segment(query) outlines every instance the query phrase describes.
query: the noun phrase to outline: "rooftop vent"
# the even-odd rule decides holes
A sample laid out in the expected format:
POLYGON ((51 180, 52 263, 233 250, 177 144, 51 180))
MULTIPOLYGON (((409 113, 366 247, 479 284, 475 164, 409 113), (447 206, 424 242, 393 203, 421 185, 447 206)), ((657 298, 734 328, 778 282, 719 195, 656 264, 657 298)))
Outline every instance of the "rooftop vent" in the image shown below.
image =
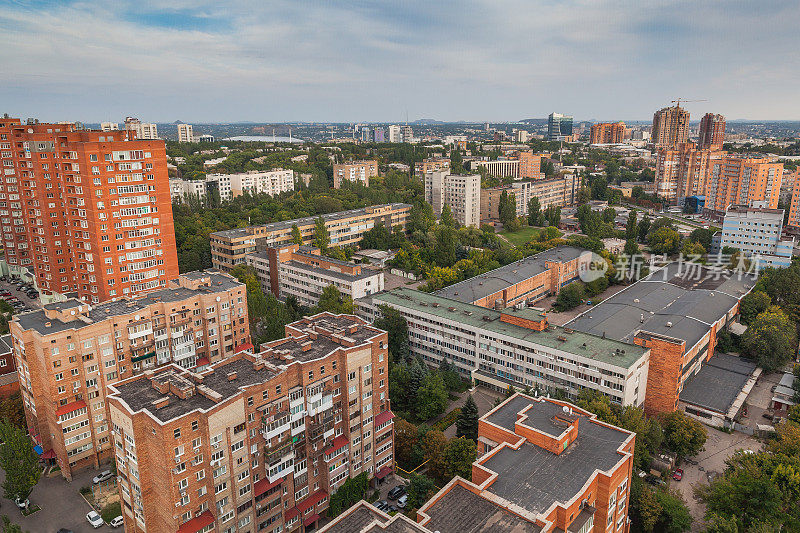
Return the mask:
POLYGON ((666 327, 672 327, 673 323, 671 321, 667 321, 669 322, 666 322, 666 327))
POLYGON ((487 315, 483 315, 482 319, 485 321, 491 321, 491 317, 487 315))
POLYGON ((233 372, 228 372, 226 376, 228 381, 232 381, 236 379, 237 377, 237 372, 235 371, 231 371, 233 372))
POLYGON ((632 301, 635 303, 640 303, 640 300, 637 298, 636 298, 632 301))
POLYGON ((456 308, 452 306, 447 308, 451 312, 452 312, 456 311, 456 308))

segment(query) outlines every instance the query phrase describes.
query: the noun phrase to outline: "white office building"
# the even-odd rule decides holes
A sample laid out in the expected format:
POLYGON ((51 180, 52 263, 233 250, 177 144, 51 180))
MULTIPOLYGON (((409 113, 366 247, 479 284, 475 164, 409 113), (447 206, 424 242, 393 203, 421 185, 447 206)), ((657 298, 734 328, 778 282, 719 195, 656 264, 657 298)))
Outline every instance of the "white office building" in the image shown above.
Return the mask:
POLYGON ((169 182, 171 198, 173 201, 182 202, 189 198, 195 197, 202 200, 206 199, 207 191, 207 182, 199 180, 189 180, 178 178, 170 178, 169 182))
POLYGON ((246 193, 251 195, 264 194, 275 196, 284 192, 293 191, 295 179, 293 170, 278 169, 267 171, 250 171, 245 173, 229 174, 207 174, 206 181, 210 184, 210 189, 214 188, 218 191, 220 200, 227 201, 246 193))
POLYGON ((784 211, 780 209, 770 209, 762 207, 763 202, 753 202, 754 207, 738 206, 731 206, 726 211, 721 231, 716 233, 712 241, 712 252, 717 253, 727 246, 740 250, 752 258, 757 258, 761 267, 771 267, 782 268, 791 265, 794 243, 794 239, 786 240, 781 239, 784 211))
POLYGON ((185 143, 194 141, 193 132, 193 128, 191 124, 177 124, 178 142, 185 143))

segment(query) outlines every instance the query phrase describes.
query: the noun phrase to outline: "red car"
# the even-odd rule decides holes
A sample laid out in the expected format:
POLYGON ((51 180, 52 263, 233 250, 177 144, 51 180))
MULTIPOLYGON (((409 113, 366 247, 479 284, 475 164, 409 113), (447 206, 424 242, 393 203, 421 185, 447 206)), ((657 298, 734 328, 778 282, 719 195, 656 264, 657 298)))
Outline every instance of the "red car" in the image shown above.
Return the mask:
POLYGON ((677 481, 681 481, 683 472, 683 470, 679 468, 674 472, 673 476, 673 480, 677 481))

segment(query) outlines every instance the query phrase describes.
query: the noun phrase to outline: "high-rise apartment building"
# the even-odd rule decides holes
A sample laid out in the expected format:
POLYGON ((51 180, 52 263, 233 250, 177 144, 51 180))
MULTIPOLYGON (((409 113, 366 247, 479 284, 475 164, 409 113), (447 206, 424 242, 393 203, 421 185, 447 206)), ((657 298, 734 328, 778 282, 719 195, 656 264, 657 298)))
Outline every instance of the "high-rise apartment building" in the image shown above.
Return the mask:
POLYGON ((721 161, 726 152, 708 148, 697 148, 691 143, 684 143, 670 147, 659 147, 656 154, 655 191, 657 195, 673 203, 681 204, 686 197, 705 195, 706 187, 710 174, 710 170, 714 162, 721 161))
POLYGON ((711 253, 718 253, 727 246, 740 250, 747 256, 758 260, 759 268, 768 267, 784 268, 791 265, 794 243, 794 239, 785 240, 781 238, 783 226, 784 209, 770 209, 759 207, 760 202, 754 202, 755 206, 732 206, 728 208, 725 214, 721 230, 713 236, 711 253))
POLYGON ((369 478, 384 478, 393 471, 393 425, 388 392, 388 334, 355 317, 322 313, 286 326, 286 338, 267 343, 261 353, 246 351, 197 373, 173 365, 111 385, 108 399, 126 532, 177 532, 184 533, 236 531, 307 531, 315 526, 328 507, 329 497, 349 478, 365 472, 369 478))
POLYGON ((333 184, 335 189, 340 189, 343 181, 359 182, 368 187, 370 177, 378 177, 378 164, 377 160, 361 160, 357 161, 351 161, 346 163, 333 165, 333 184))
POLYGON ((407 124, 402 126, 401 127, 401 138, 403 143, 412 143, 414 139, 413 138, 413 131, 412 127, 407 124))
POLYGON ((656 146, 673 147, 688 141, 689 129, 689 121, 690 115, 688 111, 678 106, 663 108, 655 113, 653 118, 652 137, 652 141, 656 146))
POLYGON ((704 148, 718 150, 722 150, 724 139, 726 123, 725 117, 720 114, 706 113, 701 120, 699 131, 699 148, 704 148))
POLYGON ((170 193, 172 201, 180 203, 187 199, 192 198, 203 200, 207 199, 207 182, 202 180, 190 180, 179 178, 169 178, 170 193))
POLYGON ((548 140, 555 141, 563 140, 571 136, 573 132, 573 117, 571 116, 558 113, 551 113, 548 118, 548 140))
POLYGON ((393 143, 399 143, 403 142, 402 137, 401 126, 397 125, 390 125, 388 128, 388 142, 393 143))
POLYGON ((538 180, 545 177, 541 171, 541 155, 534 154, 532 150, 519 150, 514 153, 514 157, 519 161, 517 179, 522 180, 538 180))
POLYGON ((463 226, 480 227, 480 219, 481 176, 477 174, 469 175, 451 175, 448 170, 428 172, 425 176, 425 199, 433 208, 434 212, 437 217, 441 216, 442 210, 445 205, 449 206, 454 218, 463 226))
POLYGON ((418 177, 422 177, 429 172, 439 170, 448 170, 450 167, 451 159, 444 157, 431 157, 415 163, 415 173, 418 177))
POLYGON ((14 352, 28 425, 32 439, 55 459, 65 477, 86 466, 97 466, 114 455, 106 401, 106 386, 169 363, 188 369, 202 369, 229 356, 249 343, 249 329, 245 286, 228 275, 210 271, 181 274, 166 287, 141 298, 93 305, 75 300, 46 304, 43 309, 15 316, 10 325, 14 352))
POLYGON ((590 144, 618 144, 624 142, 625 130, 625 122, 618 122, 616 123, 600 123, 592 125, 590 135, 590 144))
POLYGON ((704 213, 721 219, 729 206, 736 205, 751 206, 753 202, 764 202, 764 207, 771 209, 777 209, 783 172, 783 163, 777 162, 772 157, 737 154, 727 154, 720 160, 714 162, 711 166, 710 176, 706 190, 706 199, 704 213))
POLYGON ((149 139, 151 140, 158 139, 157 126, 155 123, 143 123, 138 118, 132 117, 126 117, 124 122, 126 131, 132 131, 136 132, 136 137, 139 139, 149 139))
POLYGON ((193 128, 191 124, 178 124, 177 127, 178 138, 178 142, 186 143, 194 141, 193 132, 193 128))
POLYGON ((297 226, 303 239, 303 244, 312 244, 318 218, 322 218, 330 237, 330 246, 353 245, 359 243, 365 233, 379 223, 393 230, 404 229, 411 208, 410 204, 395 203, 378 205, 347 211, 325 214, 320 217, 310 217, 215 232, 210 235, 212 259, 213 267, 223 271, 229 271, 239 264, 247 264, 246 256, 258 250, 262 251, 269 247, 278 247, 293 243, 292 232, 293 226, 297 226))
POLYGON ((160 140, 140 140, 128 131, 77 130, 74 124, 20 124, 12 119, 1 119, 0 124, 0 144, 4 173, 0 191, 6 199, 0 209, 7 265, 13 273, 31 272, 46 302, 74 292, 81 299, 93 303, 124 296, 132 297, 164 286, 178 274, 177 258, 164 142, 160 140))

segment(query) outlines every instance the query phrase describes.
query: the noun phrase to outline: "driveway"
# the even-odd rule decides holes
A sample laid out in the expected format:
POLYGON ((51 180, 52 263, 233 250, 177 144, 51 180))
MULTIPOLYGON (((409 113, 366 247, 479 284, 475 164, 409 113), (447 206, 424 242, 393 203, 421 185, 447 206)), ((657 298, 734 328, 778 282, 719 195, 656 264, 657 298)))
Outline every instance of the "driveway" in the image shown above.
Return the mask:
POLYGON ((39 309, 41 305, 39 298, 33 299, 29 297, 23 292, 19 290, 14 286, 11 283, 0 281, 0 290, 8 290, 13 296, 17 298, 23 303, 30 309, 39 309))
POLYGON ((693 489, 696 485, 709 483, 709 474, 714 475, 722 473, 726 469, 725 461, 739 449, 760 450, 762 445, 757 439, 738 432, 727 433, 708 427, 708 438, 703 451, 692 459, 699 464, 695 465, 685 462, 680 466, 684 471, 681 482, 670 481, 671 487, 679 490, 687 503, 694 520, 692 531, 701 531, 703 524, 703 518, 705 511, 705 505, 694 498, 693 489))
MULTIPOLYGON (((471 394, 478 408, 479 417, 483 416, 494 407, 494 403, 497 398, 502 398, 503 394, 491 390, 484 387, 477 386, 472 389, 466 391, 460 394, 458 399, 450 402, 445 412, 445 414, 456 408, 463 407, 467 397, 471 394)), ((448 439, 456 436, 456 424, 454 423, 443 432, 448 439)))
MULTIPOLYGON (((12 522, 20 525, 24 531, 29 531, 33 533, 55 533, 61 528, 69 529, 76 533, 123 531, 119 529, 112 529, 108 525, 94 530, 87 522, 85 516, 91 509, 79 492, 80 488, 91 484, 91 478, 98 473, 91 468, 76 474, 72 482, 68 482, 60 476, 52 477, 42 477, 29 498, 32 505, 38 505, 42 509, 25 518, 15 507, 13 501, 2 498, 2 509, 0 513, 8 515, 12 522)), ((0 468, 0 484, 5 478, 5 474, 0 468)))
POLYGON ((746 402, 747 410, 747 416, 742 416, 740 423, 756 430, 758 424, 767 425, 772 425, 772 421, 761 416, 770 409, 773 392, 772 388, 779 383, 783 373, 773 373, 771 374, 762 374, 753 388, 748 397, 746 402))

